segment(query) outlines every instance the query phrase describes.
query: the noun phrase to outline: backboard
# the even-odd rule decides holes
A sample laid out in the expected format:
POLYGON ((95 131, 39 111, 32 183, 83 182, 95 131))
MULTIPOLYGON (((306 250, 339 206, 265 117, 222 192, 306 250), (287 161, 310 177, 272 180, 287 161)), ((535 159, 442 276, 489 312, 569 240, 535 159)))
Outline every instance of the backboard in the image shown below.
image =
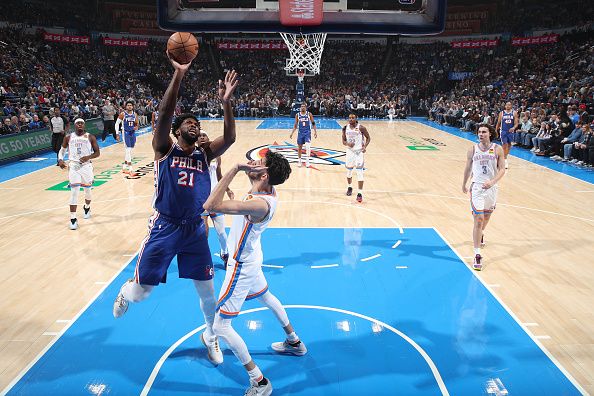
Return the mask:
POLYGON ((390 34, 419 35, 436 34, 443 31, 445 23, 446 0, 324 0, 318 9, 309 8, 319 1, 309 0, 158 0, 158 15, 160 27, 166 30, 198 32, 243 32, 276 33, 281 32, 310 34, 321 32, 347 34, 390 34))

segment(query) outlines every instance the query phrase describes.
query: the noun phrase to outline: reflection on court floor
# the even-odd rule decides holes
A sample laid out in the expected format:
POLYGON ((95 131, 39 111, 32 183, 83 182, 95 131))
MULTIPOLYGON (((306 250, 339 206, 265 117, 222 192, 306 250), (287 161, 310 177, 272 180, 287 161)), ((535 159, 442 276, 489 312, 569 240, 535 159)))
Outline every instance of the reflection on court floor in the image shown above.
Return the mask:
MULTIPOLYGON (((347 228, 285 229, 268 229, 262 239, 266 266, 264 270, 270 289, 287 308, 290 319, 310 352, 304 357, 278 356, 271 351, 269 343, 282 340, 284 334, 272 314, 253 301, 246 303, 233 325, 245 340, 255 361, 270 380, 277 395, 505 395, 549 394, 554 395, 576 395, 580 393, 476 277, 434 229, 430 228, 347 228)), ((248 376, 231 352, 225 350, 225 363, 212 368, 198 338, 203 324, 196 294, 190 281, 177 279, 175 263, 171 266, 167 284, 159 286, 148 300, 132 306, 123 318, 116 320, 112 317, 112 303, 121 284, 134 273, 135 257, 13 388, 9 394, 210 395, 242 394, 248 376)), ((223 281, 223 270, 218 267, 215 278, 217 289, 223 281)), ((218 247, 216 236, 211 232, 211 247, 218 247)))

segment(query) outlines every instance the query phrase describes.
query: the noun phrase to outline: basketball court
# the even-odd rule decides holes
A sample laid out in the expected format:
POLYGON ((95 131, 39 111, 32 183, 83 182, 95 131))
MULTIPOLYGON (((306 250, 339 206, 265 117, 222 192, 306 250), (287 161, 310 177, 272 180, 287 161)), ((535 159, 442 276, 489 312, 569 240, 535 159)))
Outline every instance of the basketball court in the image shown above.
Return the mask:
MULTIPOLYGON (((362 205, 344 195, 345 181, 339 120, 320 120, 319 138, 313 142, 316 159, 311 169, 293 167, 291 178, 279 188, 280 206, 271 227, 264 235, 265 270, 271 290, 279 296, 310 352, 305 358, 276 356, 268 346, 284 336, 272 314, 248 302, 235 325, 279 394, 515 394, 581 394, 592 390, 591 312, 593 273, 582 261, 592 255, 594 219, 580 213, 591 202, 592 184, 515 157, 501 184, 498 208, 488 230, 484 272, 477 273, 468 268, 472 224, 468 199, 460 188, 468 140, 416 121, 362 121, 373 138, 366 157, 366 180, 362 205)), ((53 165, 0 183, 2 247, 8 259, 2 269, 2 388, 9 394, 239 394, 245 385, 245 372, 228 349, 223 366, 210 367, 198 337, 204 325, 192 283, 177 278, 176 265, 171 266, 167 284, 159 286, 147 301, 132 306, 124 318, 114 320, 110 309, 121 283, 132 276, 139 244, 145 235, 152 191, 150 132, 140 136, 134 153, 139 178, 127 179, 118 170, 124 152, 121 143, 105 147, 95 165, 97 179, 106 181, 94 189, 93 218, 81 221, 79 231, 68 230, 68 191, 52 188, 67 179, 65 173, 53 165)), ((295 159, 284 120, 238 121, 237 143, 223 157, 222 167, 273 149, 295 159)), ((222 133, 221 121, 204 121, 203 126, 212 137, 222 133)), ((214 255, 216 288, 224 277, 220 259, 214 255)), ((239 178, 232 188, 238 195, 248 190, 247 180, 239 178)), ((211 251, 218 252, 216 236, 211 234, 211 251)))
MULTIPOLYGON (((500 183, 497 209, 487 229, 483 272, 472 271, 472 219, 469 198, 461 190, 466 153, 475 136, 419 119, 392 121, 360 119, 372 137, 365 156, 365 181, 362 204, 346 194, 345 150, 340 129, 347 120, 317 119, 318 137, 312 141, 312 168, 297 167, 297 146, 288 138, 295 120, 286 118, 237 120, 237 141, 222 157, 223 174, 233 163, 262 158, 269 149, 283 154, 293 164, 291 178, 279 188, 279 206, 270 228, 263 234, 264 270, 270 288, 284 304, 294 327, 308 348, 306 357, 279 356, 269 346, 285 336, 271 312, 249 301, 233 324, 278 395, 574 395, 594 393, 594 270, 588 265, 594 252, 594 216, 590 214, 594 195, 594 172, 548 161, 513 149, 510 168, 500 183)), ((142 129, 132 159, 136 176, 122 175, 123 145, 108 139, 94 163, 95 175, 91 220, 79 217, 80 229, 69 231, 67 173, 55 166, 53 154, 0 167, 0 244, 5 260, 0 269, 0 394, 19 395, 56 394, 65 395, 242 395, 248 379, 244 369, 223 343, 225 363, 212 367, 199 338, 205 326, 193 284, 177 278, 177 261, 171 265, 166 283, 156 288, 148 300, 131 306, 125 317, 115 320, 111 308, 122 283, 133 276, 139 245, 146 234, 154 187, 150 129, 142 129)), ((355 0, 316 1, 296 18, 282 1, 256 0, 252 8, 234 9, 229 1, 211 2, 160 0, 159 25, 170 30, 217 32, 283 32, 290 55, 284 72, 307 91, 307 76, 318 75, 325 33, 370 34, 432 34, 443 30, 446 2, 438 0, 379 2, 375 9, 355 0)), ((224 274, 215 232, 209 240, 215 266, 215 291, 220 288, 224 274)), ((212 139, 222 134, 223 121, 203 119, 202 126, 212 139)), ((239 199, 250 188, 247 178, 236 177, 231 187, 239 199)))

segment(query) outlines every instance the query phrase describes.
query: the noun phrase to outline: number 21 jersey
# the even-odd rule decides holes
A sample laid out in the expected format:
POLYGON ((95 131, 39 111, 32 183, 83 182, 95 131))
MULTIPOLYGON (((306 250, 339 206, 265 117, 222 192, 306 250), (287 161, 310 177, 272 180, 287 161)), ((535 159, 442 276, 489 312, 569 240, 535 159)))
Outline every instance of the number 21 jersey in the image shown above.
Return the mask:
POLYGON ((203 212, 203 205, 211 191, 211 182, 205 153, 202 148, 196 147, 190 155, 185 154, 178 144, 174 143, 168 154, 155 162, 154 170, 155 174, 155 193, 153 206, 160 213, 166 216, 177 219, 197 220, 203 212))

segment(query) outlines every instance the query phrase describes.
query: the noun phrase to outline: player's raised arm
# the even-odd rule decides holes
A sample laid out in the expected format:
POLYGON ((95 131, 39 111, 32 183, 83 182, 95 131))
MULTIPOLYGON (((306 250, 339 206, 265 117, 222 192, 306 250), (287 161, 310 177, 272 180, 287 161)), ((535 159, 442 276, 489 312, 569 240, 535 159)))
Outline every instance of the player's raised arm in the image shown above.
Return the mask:
POLYGON ((236 128, 231 99, 238 83, 236 70, 227 71, 224 81, 219 80, 219 89, 218 87, 219 98, 222 102, 224 113, 224 132, 222 137, 219 137, 213 140, 205 149, 208 159, 211 160, 223 154, 236 140, 236 128))
POLYGON ((170 83, 164 94, 159 106, 159 116, 156 124, 152 142, 152 146, 155 152, 155 159, 161 159, 169 150, 173 143, 170 134, 171 127, 178 94, 182 79, 192 63, 180 64, 167 55, 175 70, 170 83))
POLYGON ((219 213, 235 215, 246 215, 251 217, 251 221, 256 223, 262 220, 268 214, 269 208, 268 204, 263 199, 255 199, 246 201, 232 200, 223 201, 224 195, 234 177, 239 171, 258 172, 266 170, 266 167, 259 164, 237 164, 230 169, 223 177, 216 186, 203 206, 206 211, 213 213, 219 213))

